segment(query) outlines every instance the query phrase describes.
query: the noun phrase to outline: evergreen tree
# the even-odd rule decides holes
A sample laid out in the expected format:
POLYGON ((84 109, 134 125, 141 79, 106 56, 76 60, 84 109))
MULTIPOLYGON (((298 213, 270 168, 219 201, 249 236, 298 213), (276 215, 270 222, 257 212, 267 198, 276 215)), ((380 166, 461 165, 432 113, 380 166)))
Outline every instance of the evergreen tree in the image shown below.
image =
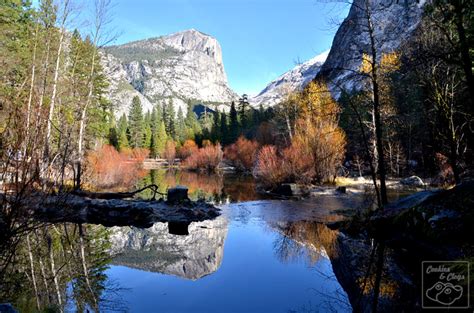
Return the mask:
POLYGON ((194 105, 189 101, 188 102, 187 111, 185 120, 186 132, 186 139, 191 139, 195 140, 197 135, 201 134, 201 127, 193 110, 194 109, 194 105))
POLYGON ((154 140, 155 150, 156 155, 162 157, 163 155, 168 137, 167 135, 164 121, 161 121, 153 140, 154 140))
POLYGON ((132 104, 130 108, 128 122, 129 120, 129 128, 130 140, 129 142, 131 147, 134 148, 143 147, 144 143, 144 121, 141 102, 138 96, 135 96, 132 101, 132 104))
POLYGON ((213 125, 213 114, 209 112, 208 111, 206 106, 204 112, 201 116, 199 120, 200 125, 202 130, 201 139, 211 139, 212 135, 213 125))
POLYGON ((216 105, 215 110, 215 111, 213 115, 212 136, 212 140, 214 143, 218 142, 222 142, 222 137, 220 129, 221 125, 221 114, 216 105))
POLYGON ((234 102, 231 103, 230 116, 230 122, 228 136, 228 143, 232 143, 236 141, 239 135, 239 125, 237 113, 234 102))
POLYGON ((163 122, 164 122, 167 133, 169 134, 169 116, 168 107, 166 103, 162 103, 161 106, 161 117, 163 122))
POLYGON ((151 145, 152 129, 152 125, 151 120, 152 120, 151 116, 151 112, 147 112, 145 115, 144 122, 144 133, 143 138, 144 136, 144 142, 143 146, 147 148, 149 148, 151 145))
POLYGON ((239 111, 238 113, 240 121, 240 128, 241 126, 239 133, 242 134, 242 133, 246 132, 249 126, 249 120, 247 114, 249 113, 247 112, 249 105, 248 98, 248 94, 243 94, 241 98, 239 100, 239 111))
POLYGON ((223 145, 225 145, 229 144, 229 129, 227 123, 227 116, 225 112, 223 112, 221 113, 220 122, 220 127, 221 141, 223 145))
POLYGON ((129 143, 127 135, 127 131, 128 127, 127 118, 125 114, 123 114, 120 118, 118 122, 118 128, 117 126, 118 136, 118 149, 127 148, 129 147, 129 143))
POLYGON ((109 131, 107 138, 108 140, 108 144, 113 146, 116 150, 119 150, 119 136, 117 128, 117 124, 113 114, 111 116, 111 120, 110 124, 109 131))
POLYGON ((181 143, 185 141, 186 139, 186 131, 185 120, 183 112, 181 107, 179 107, 178 111, 176 128, 177 138, 178 143, 181 143))
POLYGON ((167 116, 167 120, 165 120, 166 124, 166 130, 169 137, 173 138, 173 140, 176 140, 176 116, 173 101, 172 99, 169 99, 166 110, 167 116))

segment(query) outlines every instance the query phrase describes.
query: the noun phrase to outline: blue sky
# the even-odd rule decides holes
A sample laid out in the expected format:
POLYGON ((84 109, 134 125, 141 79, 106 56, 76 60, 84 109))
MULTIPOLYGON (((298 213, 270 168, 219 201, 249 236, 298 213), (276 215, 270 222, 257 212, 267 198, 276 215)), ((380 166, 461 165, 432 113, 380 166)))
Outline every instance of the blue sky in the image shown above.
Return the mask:
POLYGON ((341 20, 347 13, 348 9, 346 5, 313 0, 133 0, 114 0, 114 26, 122 33, 115 44, 162 35, 193 28, 213 36, 220 42, 223 52, 224 64, 230 86, 238 93, 257 93, 271 81, 286 71, 294 67, 297 61, 305 61, 330 48, 337 26, 330 20, 334 18, 341 20))
MULTIPOLYGON (((113 19, 110 27, 122 34, 113 44, 119 44, 142 39, 164 35, 193 28, 217 38, 222 47, 224 64, 230 86, 238 93, 256 94, 264 88, 268 83, 293 67, 299 62, 303 62, 329 49, 334 35, 337 30, 337 25, 334 21, 340 22, 347 15, 348 5, 330 0, 113 0, 113 19)), ((75 0, 81 3, 82 10, 78 20, 84 19, 91 10, 87 6, 92 6, 94 0, 75 0)), ((32 2, 37 6, 38 0, 32 2)))

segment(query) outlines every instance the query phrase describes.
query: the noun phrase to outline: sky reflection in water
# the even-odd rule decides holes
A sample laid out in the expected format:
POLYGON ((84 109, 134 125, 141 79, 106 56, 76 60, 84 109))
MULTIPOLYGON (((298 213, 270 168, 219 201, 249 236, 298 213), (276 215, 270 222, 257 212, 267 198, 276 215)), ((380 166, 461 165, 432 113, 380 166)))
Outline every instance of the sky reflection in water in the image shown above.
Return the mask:
MULTIPOLYGON (((120 294, 132 312, 309 312, 335 310, 341 312, 351 311, 344 303, 348 303, 347 296, 334 277, 331 264, 325 252, 307 248, 284 235, 289 227, 309 222, 266 221, 256 201, 246 208, 247 216, 235 213, 243 210, 242 203, 226 206, 224 215, 225 223, 217 222, 216 227, 225 227, 224 231, 216 230, 220 236, 225 236, 223 256, 218 252, 209 254, 207 261, 217 263, 215 271, 195 280, 184 277, 187 272, 162 274, 115 264, 106 272, 110 279, 129 289, 120 294)), ((177 254, 182 254, 192 257, 199 253, 200 246, 195 245, 180 247, 165 247, 177 254)), ((194 267, 203 266, 207 271, 206 257, 193 263, 194 267)), ((150 257, 150 261, 140 259, 141 265, 131 264, 135 267, 147 267, 146 262, 157 262, 150 257)), ((266 210, 271 210, 271 201, 266 203, 266 210)), ((191 273, 199 272, 199 268, 190 268, 191 273)), ((319 243, 307 242, 317 247, 319 243)), ((144 250, 151 248, 145 244, 144 250)), ((190 237, 194 233, 190 228, 190 237)), ((177 263, 183 262, 181 258, 177 263)), ((123 258, 119 263, 124 263, 123 258)))

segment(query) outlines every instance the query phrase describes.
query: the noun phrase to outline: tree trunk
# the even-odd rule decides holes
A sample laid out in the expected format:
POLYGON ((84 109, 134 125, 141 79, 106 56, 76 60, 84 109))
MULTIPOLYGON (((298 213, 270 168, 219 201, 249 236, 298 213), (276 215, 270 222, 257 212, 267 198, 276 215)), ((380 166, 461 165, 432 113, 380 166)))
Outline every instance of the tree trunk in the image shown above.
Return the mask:
POLYGON ((55 286, 59 308, 60 312, 63 312, 62 303, 62 299, 58 281, 58 274, 56 271, 54 257, 52 245, 51 243, 49 246, 49 254, 50 260, 51 270, 53 277, 53 281, 55 286))
POLYGON ((28 252, 29 259, 30 263, 32 280, 33 285, 35 294, 37 307, 38 311, 40 310, 40 301, 39 296, 36 279, 36 276, 34 268, 33 254, 32 253, 29 235, 26 236, 26 237, 28 252))
POLYGON ((464 19, 464 15, 462 9, 460 1, 453 1, 455 8, 455 22, 458 35, 459 39, 459 45, 461 56, 462 67, 466 77, 466 80, 470 96, 471 111, 473 106, 474 92, 474 79, 472 71, 472 62, 470 58, 469 48, 470 48, 463 23, 464 19))
POLYGON ((380 189, 381 201, 382 207, 388 203, 386 185, 386 171, 383 148, 383 134, 380 113, 380 100, 378 80, 377 61, 377 53, 373 27, 370 8, 368 0, 366 0, 366 12, 368 31, 370 40, 371 58, 372 56, 371 65, 371 79, 373 95, 373 108, 375 132, 376 147, 378 159, 378 170, 380 182, 380 189))
POLYGON ((89 274, 85 256, 85 249, 83 229, 82 224, 79 224, 79 233, 80 253, 83 272, 87 287, 89 290, 94 303, 94 308, 98 308, 98 304, 89 279, 89 274))

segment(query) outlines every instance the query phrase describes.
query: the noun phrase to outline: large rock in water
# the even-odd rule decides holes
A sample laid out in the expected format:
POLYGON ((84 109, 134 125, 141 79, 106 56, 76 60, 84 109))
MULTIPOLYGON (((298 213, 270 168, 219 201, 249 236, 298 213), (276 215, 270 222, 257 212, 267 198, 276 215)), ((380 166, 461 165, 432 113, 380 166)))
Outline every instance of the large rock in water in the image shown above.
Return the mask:
POLYGON ((400 182, 400 184, 407 186, 417 187, 421 187, 425 186, 424 182, 423 181, 420 177, 416 176, 412 176, 402 179, 400 182))
POLYGON ((102 52, 102 64, 110 83, 109 96, 114 103, 116 110, 116 115, 127 113, 133 97, 137 96, 141 99, 145 111, 151 110, 153 105, 160 102, 165 103, 172 98, 177 113, 179 106, 186 112, 186 100, 200 101, 204 103, 229 103, 239 97, 229 88, 223 63, 221 47, 216 39, 196 30, 192 29, 165 36, 137 41, 105 48, 102 52))

